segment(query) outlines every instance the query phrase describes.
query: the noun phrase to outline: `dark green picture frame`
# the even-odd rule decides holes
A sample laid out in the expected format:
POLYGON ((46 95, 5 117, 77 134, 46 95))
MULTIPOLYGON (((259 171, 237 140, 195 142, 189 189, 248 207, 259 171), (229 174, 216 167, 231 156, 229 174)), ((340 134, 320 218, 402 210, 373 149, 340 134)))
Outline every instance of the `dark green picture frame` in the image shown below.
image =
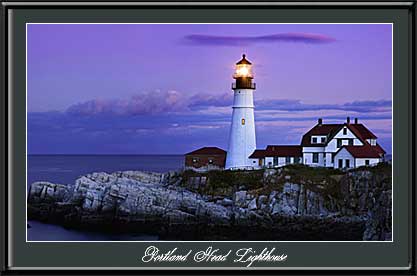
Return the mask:
POLYGON ((147 273, 216 274, 219 269, 228 273, 280 274, 359 274, 415 274, 415 138, 416 108, 415 85, 415 40, 416 34, 415 3, 411 2, 338 2, 291 3, 217 2, 127 2, 123 3, 99 2, 46 3, 9 1, 2 3, 2 89, 0 110, 1 174, 1 204, 0 208, 1 230, 1 271, 5 274, 89 274, 142 274, 147 273), (218 242, 202 243, 196 242, 82 243, 76 242, 26 243, 26 232, 25 202, 26 139, 25 38, 25 26, 27 22, 181 22, 204 23, 214 22, 231 23, 326 23, 394 23, 393 50, 394 79, 393 114, 393 169, 394 189, 393 224, 394 242, 324 242, 314 243, 302 242, 250 243, 251 247, 260 250, 265 247, 274 247, 288 255, 288 261, 271 266, 267 263, 258 265, 249 269, 233 262, 212 264, 202 263, 166 263, 146 264, 139 262, 145 248, 156 243, 162 251, 177 247, 183 251, 187 249, 202 250, 212 246, 223 250, 247 247, 247 242, 218 242))

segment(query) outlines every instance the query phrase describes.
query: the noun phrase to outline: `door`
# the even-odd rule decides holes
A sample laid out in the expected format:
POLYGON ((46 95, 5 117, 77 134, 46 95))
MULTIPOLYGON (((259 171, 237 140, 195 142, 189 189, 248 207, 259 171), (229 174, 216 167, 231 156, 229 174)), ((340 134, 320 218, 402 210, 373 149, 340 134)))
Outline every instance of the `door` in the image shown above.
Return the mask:
POLYGON ((350 168, 350 160, 348 159, 345 160, 346 168, 350 168))
POLYGON ((339 159, 338 162, 338 168, 343 168, 343 159, 339 159))

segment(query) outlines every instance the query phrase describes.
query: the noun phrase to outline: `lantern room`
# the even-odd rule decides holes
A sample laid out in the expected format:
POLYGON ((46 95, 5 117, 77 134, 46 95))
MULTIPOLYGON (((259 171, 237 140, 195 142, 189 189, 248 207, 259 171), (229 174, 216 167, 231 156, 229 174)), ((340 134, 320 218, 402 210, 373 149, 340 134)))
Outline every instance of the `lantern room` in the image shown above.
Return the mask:
POLYGON ((232 89, 255 89, 255 83, 252 82, 253 77, 252 68, 252 63, 246 59, 246 55, 244 54, 243 53, 242 58, 239 62, 236 63, 236 68, 233 77, 236 81, 232 86, 232 89))

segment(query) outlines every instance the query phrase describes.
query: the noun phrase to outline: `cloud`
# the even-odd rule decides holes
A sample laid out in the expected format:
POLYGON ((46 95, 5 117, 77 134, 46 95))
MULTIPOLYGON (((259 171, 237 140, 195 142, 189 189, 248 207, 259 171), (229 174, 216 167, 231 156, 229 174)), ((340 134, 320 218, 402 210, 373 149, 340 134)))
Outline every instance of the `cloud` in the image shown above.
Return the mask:
POLYGON ((223 93, 225 94, 218 95, 198 94, 191 97, 189 101, 189 107, 193 109, 199 109, 212 106, 213 107, 220 107, 231 106, 233 99, 233 94, 231 93, 223 93))
MULTIPOLYGON (((142 93, 125 100, 119 99, 103 101, 93 100, 73 105, 65 112, 46 112, 28 113, 28 152, 33 153, 91 153, 98 154, 102 153, 139 154, 149 153, 158 154, 176 153, 180 154, 205 145, 227 146, 231 114, 213 112, 213 109, 230 108, 233 99, 228 94, 212 95, 194 95, 186 97, 184 93, 168 92, 142 93)), ((265 99, 257 102, 255 113, 258 145, 298 143, 302 134, 315 124, 318 117, 322 117, 326 123, 337 123, 344 122, 347 116, 357 117, 379 137, 386 139, 380 142, 386 150, 390 151, 391 127, 391 101, 356 101, 342 104, 320 105, 305 104, 298 100, 283 99, 279 100, 265 99)))
MULTIPOLYGON (((210 95, 201 93, 189 96, 185 93, 171 90, 165 92, 157 91, 138 94, 134 95, 127 99, 115 99, 109 100, 95 99, 88 101, 75 104, 69 107, 66 112, 73 115, 87 116, 102 115, 151 115, 181 113, 190 113, 198 111, 201 113, 213 113, 213 109, 230 107, 233 101, 233 97, 232 93, 226 93, 215 95, 210 95)), ((383 113, 391 111, 392 102, 389 100, 365 101, 356 101, 343 104, 305 104, 299 100, 287 99, 263 99, 255 101, 256 110, 264 113, 269 111, 275 114, 278 112, 299 112, 327 110, 337 110, 346 112, 373 113, 383 113)))
POLYGON ((372 113, 373 112, 382 112, 391 111, 392 101, 388 100, 366 101, 356 101, 348 103, 342 104, 305 104, 298 100, 280 99, 276 100, 270 99, 263 99, 255 102, 257 110, 269 110, 292 111, 307 111, 330 110, 338 110, 354 112, 372 113))
MULTIPOLYGON (((334 115, 327 113, 321 113, 315 116, 302 116, 298 117, 294 116, 292 117, 284 116, 280 117, 274 116, 258 116, 259 120, 256 121, 259 121, 271 122, 280 121, 292 122, 303 121, 316 122, 318 118, 324 119, 326 123, 340 123, 345 121, 348 115, 334 115)), ((364 120, 383 120, 392 119, 391 114, 381 114, 375 115, 359 114, 361 115, 356 115, 360 122, 364 120)))
POLYGON ((371 112, 386 111, 390 111, 392 108, 392 101, 388 100, 380 100, 378 101, 356 101, 342 105, 342 110, 347 109, 354 111, 361 112, 371 112))
MULTIPOLYGON (((28 112, 28 152, 33 153, 110 153, 131 154, 156 153, 160 154, 175 153, 183 153, 204 145, 215 145, 225 148, 228 140, 233 98, 232 92, 216 95, 198 94, 192 95, 175 91, 157 91, 133 95, 129 98, 106 100, 94 99, 72 105, 67 110, 60 112, 28 112)), ((340 104, 306 104, 299 100, 287 99, 262 99, 255 102, 255 116, 257 132, 258 146, 269 144, 299 143, 302 134, 315 124, 318 117, 322 117, 325 123, 340 123, 346 121, 346 116, 357 117, 379 137, 386 139, 380 142, 389 152, 390 148, 392 122, 391 107, 392 102, 388 100, 364 101, 356 101, 340 104)))
POLYGON ((93 116, 81 116, 77 114, 65 112, 29 112, 28 117, 28 153, 33 154, 104 154, 108 153, 113 154, 182 154, 194 148, 209 144, 225 147, 227 143, 229 124, 229 118, 223 118, 218 122, 219 118, 207 118, 207 116, 189 115, 172 116, 168 114, 140 115, 133 117, 128 115, 102 114, 97 114, 93 116), (223 123, 227 120, 227 124, 223 123))
POLYGON ((169 91, 165 92, 157 91, 134 95, 128 99, 105 100, 97 99, 72 105, 67 110, 68 113, 76 115, 92 115, 105 114, 128 115, 133 115, 156 114, 183 111, 186 107, 187 103, 183 95, 176 91, 169 91))
POLYGON ((185 36, 184 39, 189 43, 196 45, 223 46, 238 46, 254 44, 259 43, 283 43, 287 42, 296 43, 321 44, 334 42, 337 40, 334 38, 326 35, 313 33, 277 33, 279 34, 274 34, 259 36, 224 36, 202 35, 196 34, 185 36))
POLYGON ((175 113, 194 111, 212 107, 220 107, 231 106, 233 99, 232 93, 226 93, 218 95, 197 94, 187 97, 182 93, 171 90, 172 91, 163 92, 159 91, 143 93, 134 95, 127 99, 113 99, 109 100, 95 99, 71 105, 66 111, 69 114, 85 116, 103 115, 151 115, 175 113))

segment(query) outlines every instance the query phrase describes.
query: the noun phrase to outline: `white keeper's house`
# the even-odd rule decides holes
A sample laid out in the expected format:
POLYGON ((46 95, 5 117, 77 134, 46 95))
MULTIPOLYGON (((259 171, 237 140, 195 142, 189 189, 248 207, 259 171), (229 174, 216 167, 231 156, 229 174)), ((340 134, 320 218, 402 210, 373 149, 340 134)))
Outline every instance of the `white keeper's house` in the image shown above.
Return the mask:
POLYGON ((254 168, 267 167, 278 167, 289 164, 300 163, 311 166, 316 166, 338 168, 342 169, 347 168, 355 168, 361 166, 369 166, 377 164, 384 161, 385 151, 377 142, 377 137, 367 128, 355 118, 354 123, 350 122, 349 116, 344 124, 324 124, 322 118, 318 119, 317 124, 302 136, 301 145, 285 146, 269 146, 264 150, 255 150, 250 157, 254 168))

